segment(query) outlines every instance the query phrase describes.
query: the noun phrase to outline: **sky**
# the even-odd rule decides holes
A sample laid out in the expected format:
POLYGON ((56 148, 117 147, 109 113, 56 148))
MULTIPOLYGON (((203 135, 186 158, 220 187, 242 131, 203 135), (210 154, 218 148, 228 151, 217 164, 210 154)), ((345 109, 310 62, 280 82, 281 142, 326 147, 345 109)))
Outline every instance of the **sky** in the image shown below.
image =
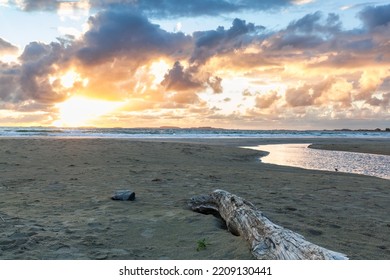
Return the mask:
POLYGON ((309 0, 190 0, 91 0, 69 1, 27 0, 0 0, 0 126, 51 126, 70 127, 85 126, 108 127, 158 127, 162 126, 199 127, 209 126, 223 128, 248 129, 295 129, 390 128, 390 7, 389 1, 350 0, 333 1, 309 0))

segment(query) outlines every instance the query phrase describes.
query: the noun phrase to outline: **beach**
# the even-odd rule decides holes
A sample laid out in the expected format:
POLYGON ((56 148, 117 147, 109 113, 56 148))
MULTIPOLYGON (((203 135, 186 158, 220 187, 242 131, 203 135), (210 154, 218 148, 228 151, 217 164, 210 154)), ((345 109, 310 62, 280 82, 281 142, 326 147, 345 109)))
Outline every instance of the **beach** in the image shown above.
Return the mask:
POLYGON ((260 163, 259 158, 262 152, 238 147, 274 143, 313 143, 313 148, 364 152, 390 155, 390 144, 388 139, 290 139, 286 138, 270 139, 253 138, 249 139, 79 139, 43 138, 1 138, 0 146, 0 259, 175 259, 252 259, 248 244, 243 239, 228 232, 216 217, 193 212, 186 205, 192 196, 209 193, 216 189, 223 189, 242 197, 251 202, 273 222, 301 234, 309 241, 328 249, 346 254, 351 259, 390 259, 390 180, 345 173, 310 170, 260 163), (136 195, 135 201, 115 201, 110 199, 115 190, 131 189, 136 195), (206 249, 197 250, 198 240, 207 240, 206 249))

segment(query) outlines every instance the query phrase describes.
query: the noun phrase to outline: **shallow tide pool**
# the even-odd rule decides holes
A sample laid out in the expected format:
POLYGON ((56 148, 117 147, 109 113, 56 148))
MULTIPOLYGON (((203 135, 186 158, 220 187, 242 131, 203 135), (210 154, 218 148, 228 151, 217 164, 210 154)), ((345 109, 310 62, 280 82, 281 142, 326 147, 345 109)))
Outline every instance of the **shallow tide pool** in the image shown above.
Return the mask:
POLYGON ((263 145, 252 147, 244 147, 268 152, 269 154, 261 158, 260 160, 265 163, 297 167, 308 169, 335 171, 361 174, 383 178, 390 180, 390 156, 362 153, 324 150, 314 149, 308 148, 309 144, 273 144, 271 145, 263 145))

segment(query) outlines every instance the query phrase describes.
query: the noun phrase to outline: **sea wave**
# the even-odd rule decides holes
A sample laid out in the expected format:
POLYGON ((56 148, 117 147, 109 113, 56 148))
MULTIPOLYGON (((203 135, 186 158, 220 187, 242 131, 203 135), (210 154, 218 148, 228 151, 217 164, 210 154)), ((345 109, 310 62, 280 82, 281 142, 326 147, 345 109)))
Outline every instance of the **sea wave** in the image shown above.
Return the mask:
POLYGON ((390 138, 390 131, 368 131, 364 130, 360 131, 344 130, 247 130, 231 129, 209 128, 80 128, 34 127, 0 127, 0 137, 51 137, 70 138, 74 137, 83 138, 254 138, 258 137, 263 138, 340 138, 346 137, 351 138, 390 138))

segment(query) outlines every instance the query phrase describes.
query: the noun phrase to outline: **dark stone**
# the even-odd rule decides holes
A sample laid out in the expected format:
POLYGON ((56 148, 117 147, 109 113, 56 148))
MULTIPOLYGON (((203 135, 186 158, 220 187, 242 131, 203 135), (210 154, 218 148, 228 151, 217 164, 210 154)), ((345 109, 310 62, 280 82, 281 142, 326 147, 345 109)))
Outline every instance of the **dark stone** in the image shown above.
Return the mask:
POLYGON ((287 210, 291 211, 295 211, 298 210, 294 207, 293 207, 288 206, 284 208, 287 210))
POLYGON ((340 229, 341 227, 341 226, 334 224, 330 224, 329 227, 337 229, 340 229))
POLYGON ((129 190, 117 190, 119 191, 115 191, 114 195, 110 198, 113 200, 117 200, 128 201, 126 200, 134 201, 135 199, 135 193, 129 190))

